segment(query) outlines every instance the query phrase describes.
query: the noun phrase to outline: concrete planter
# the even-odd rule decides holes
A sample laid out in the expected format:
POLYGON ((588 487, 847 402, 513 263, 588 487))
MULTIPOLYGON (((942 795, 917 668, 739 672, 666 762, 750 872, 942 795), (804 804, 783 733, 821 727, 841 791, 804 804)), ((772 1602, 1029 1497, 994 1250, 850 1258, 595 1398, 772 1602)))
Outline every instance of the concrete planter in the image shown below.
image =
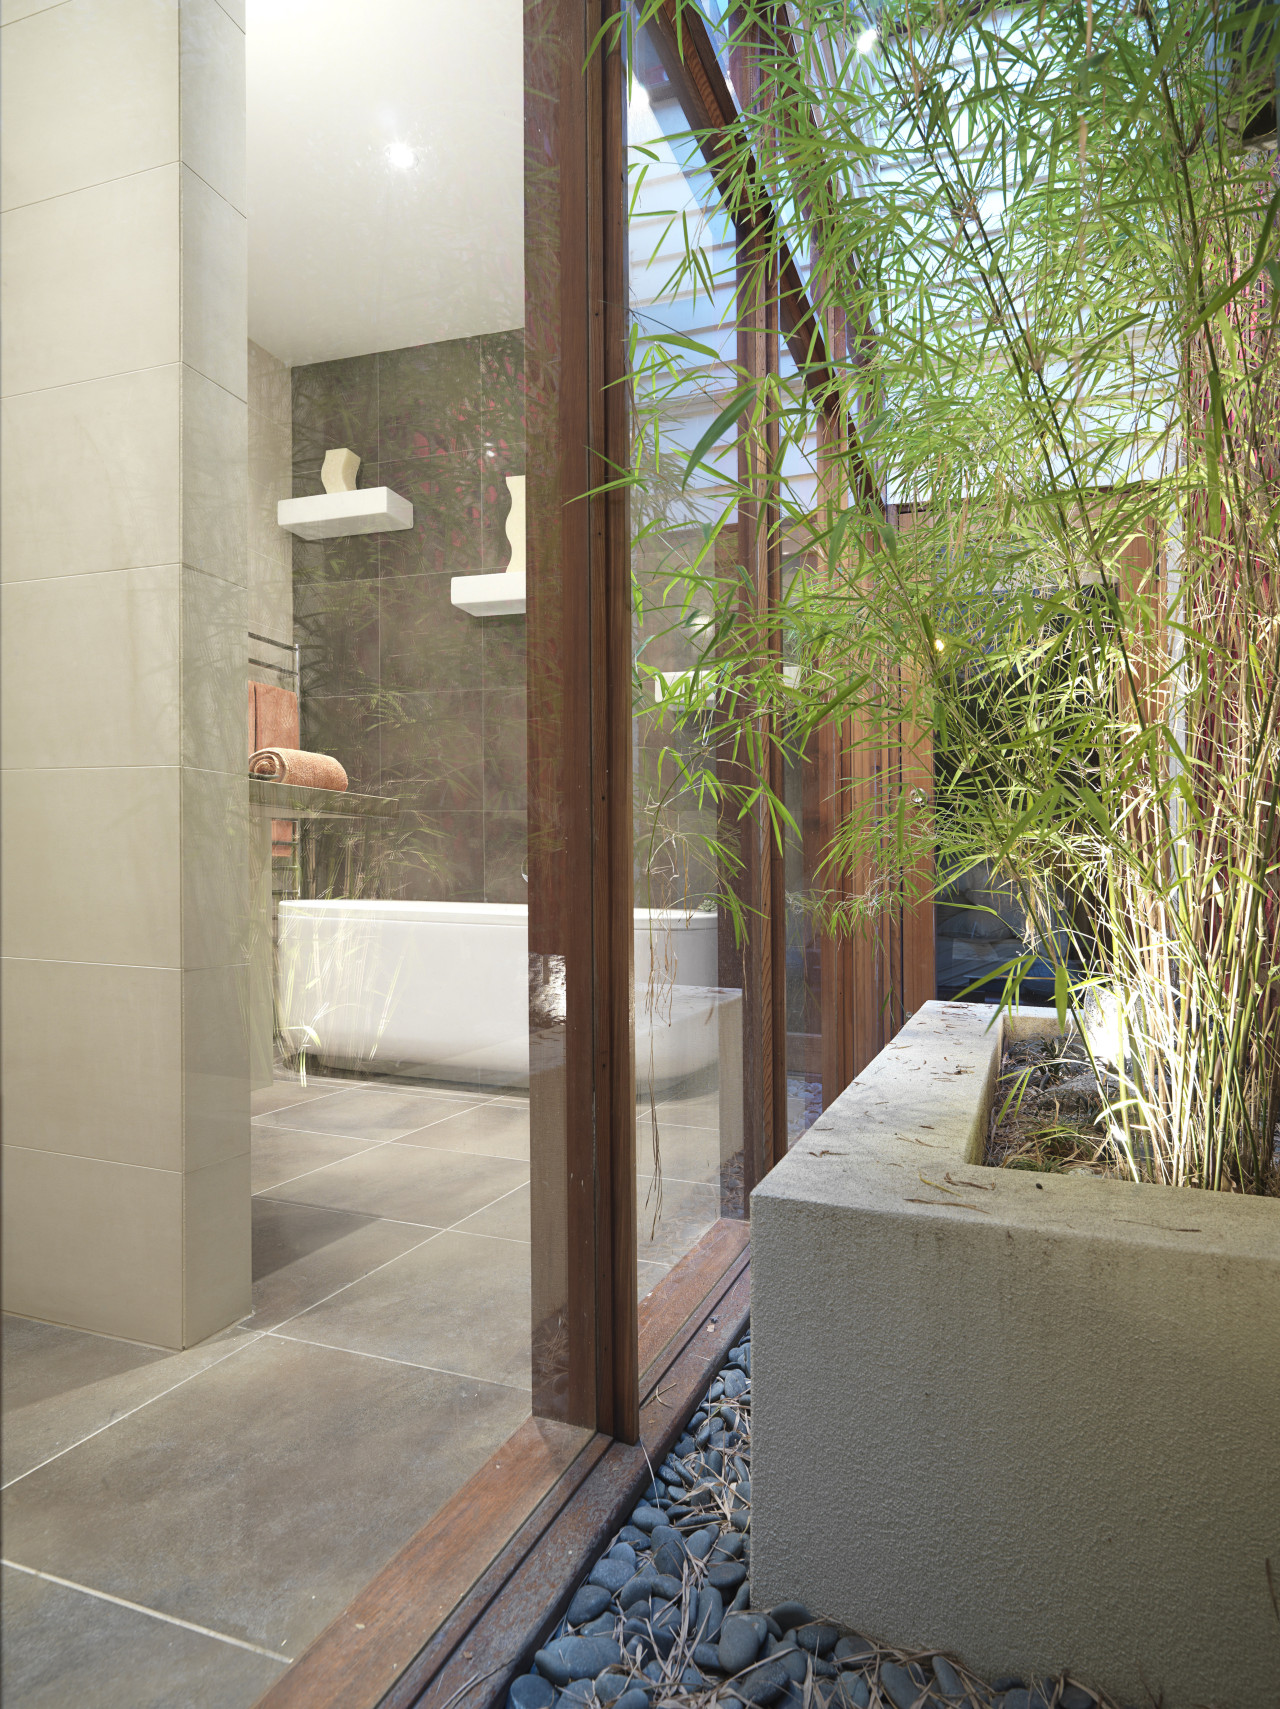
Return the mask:
MULTIPOLYGON (((753 1442, 752 1605, 797 1597, 839 1621, 900 1646, 951 1650, 984 1674, 1047 1675, 1065 1667, 1127 1702, 1173 1709, 1275 1709, 1280 1702, 1280 1621, 1267 1584, 1267 1559, 1280 1596, 1280 1201, 985 1168, 971 1160, 981 1152, 1002 1042, 984 1006, 928 1003, 752 1194, 753 1442)), ((1051 1011, 1024 1011, 1018 1029, 1056 1030, 1051 1011)))

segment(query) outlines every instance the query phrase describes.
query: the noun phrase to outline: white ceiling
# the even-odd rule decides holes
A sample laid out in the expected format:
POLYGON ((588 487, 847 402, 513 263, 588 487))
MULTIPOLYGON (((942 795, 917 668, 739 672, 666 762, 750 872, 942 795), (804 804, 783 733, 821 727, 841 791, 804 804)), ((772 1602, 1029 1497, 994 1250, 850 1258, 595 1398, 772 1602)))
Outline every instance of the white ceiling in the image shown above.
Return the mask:
POLYGON ((305 363, 510 328, 523 322, 522 135, 522 0, 247 0, 247 98, 250 338, 288 363, 305 363), (389 145, 412 148, 416 162, 407 170, 388 161, 389 145))

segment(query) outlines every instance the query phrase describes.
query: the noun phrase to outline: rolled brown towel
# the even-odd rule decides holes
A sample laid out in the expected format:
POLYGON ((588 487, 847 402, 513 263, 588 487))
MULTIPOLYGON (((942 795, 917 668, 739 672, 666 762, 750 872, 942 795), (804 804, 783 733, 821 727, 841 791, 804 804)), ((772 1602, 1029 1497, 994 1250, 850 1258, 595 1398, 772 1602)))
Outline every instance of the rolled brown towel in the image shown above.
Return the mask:
POLYGON ((268 747, 257 751, 249 758, 250 775, 302 787, 346 791, 349 778, 340 763, 331 756, 282 747, 268 747))

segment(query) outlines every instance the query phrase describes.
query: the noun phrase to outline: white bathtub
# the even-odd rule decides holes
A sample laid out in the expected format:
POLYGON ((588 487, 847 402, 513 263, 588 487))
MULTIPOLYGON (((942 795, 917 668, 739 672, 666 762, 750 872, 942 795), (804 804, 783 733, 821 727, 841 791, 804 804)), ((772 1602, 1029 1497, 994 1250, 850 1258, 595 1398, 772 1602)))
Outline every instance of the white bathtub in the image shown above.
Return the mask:
MULTIPOLYGON (((318 1064, 455 1080, 527 1086, 529 1074, 529 980, 527 906, 502 904, 323 900, 282 902, 279 909, 278 1000, 279 1023, 288 1042, 318 1064)), ((717 1062, 719 1005, 731 994, 716 989, 716 914, 635 910, 636 1076, 643 1084, 652 1068, 655 1084, 670 1084, 717 1062)))

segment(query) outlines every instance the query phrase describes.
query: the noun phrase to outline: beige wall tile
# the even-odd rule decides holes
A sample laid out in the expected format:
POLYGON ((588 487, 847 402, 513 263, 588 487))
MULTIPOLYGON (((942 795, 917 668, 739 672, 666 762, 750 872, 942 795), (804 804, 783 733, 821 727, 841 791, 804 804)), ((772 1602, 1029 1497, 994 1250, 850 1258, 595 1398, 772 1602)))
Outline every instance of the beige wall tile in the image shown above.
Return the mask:
POLYGON ((177 768, 154 768, 5 772, 0 813, 4 871, 2 932, 6 953, 21 958, 169 967, 181 965, 180 786, 177 768))
POLYGON ((178 970, 6 959, 3 964, 5 1135, 8 1142, 21 1147, 154 1168, 179 1169, 183 1163, 182 1058, 182 984, 178 970))
POLYGON ((0 25, 7 25, 66 2, 64 0, 0 0, 0 25))
POLYGON ((247 400, 247 223, 245 215, 185 165, 182 170, 182 345, 184 362, 242 401, 247 400))
POLYGON ((7 584, 0 596, 0 738, 5 766, 41 768, 120 766, 173 766, 178 762, 180 735, 180 571, 177 565, 7 584))
POLYGON ((0 100, 3 112, 3 154, 0 166, 0 204, 7 208, 57 196, 177 160, 179 147, 178 32, 178 0, 67 0, 66 4, 31 15, 8 30, 0 63, 0 100))
POLYGON ((3 387, 6 396, 175 362, 179 355, 179 167, 172 164, 9 212, 3 222, 6 253, 3 314, 3 387))
POLYGON ((190 367, 183 368, 182 462, 182 554, 184 563, 234 584, 246 585, 247 498, 247 410, 244 401, 190 367))
MULTIPOLYGON (((249 557, 249 571, 250 577, 248 630, 285 642, 291 641, 294 631, 291 571, 285 571, 278 564, 262 559, 251 553, 249 557)), ((250 676, 259 676, 263 674, 258 667, 251 667, 250 676)), ((267 655, 255 645, 252 649, 258 657, 267 655)), ((285 653, 278 653, 281 663, 288 663, 285 653)), ((279 678, 288 686, 293 686, 292 679, 279 678)), ((276 680, 268 671, 264 680, 276 680)), ((276 656, 276 649, 267 649, 271 656, 276 656)))
POLYGON ((248 1314, 252 1307, 250 1155, 247 1149, 241 1154, 188 1174, 183 1179, 184 1306, 183 1317, 183 1345, 191 1346, 248 1314))
POLYGON ((293 536, 278 524, 277 511, 278 501, 292 497, 292 436, 290 426, 270 419, 251 408, 248 417, 249 473, 248 547, 251 552, 279 567, 281 571, 291 576, 293 536))
POLYGON ((6 581, 72 575, 177 562, 181 553, 179 485, 181 367, 176 363, 4 399, 0 458, 0 534, 3 540, 3 575, 6 581))
POLYGON ((223 9, 242 32, 246 26, 246 11, 245 0, 220 0, 223 9))
POLYGON ((182 1345, 183 1178, 177 1171, 149 1169, 4 1145, 3 1214, 3 1283, 6 1308, 19 1314, 175 1349, 182 1345))
POLYGON ((242 214, 247 211, 245 192, 245 32, 215 0, 182 0, 180 30, 181 52, 181 159, 242 214))
POLYGON ((241 966, 189 970, 183 974, 182 999, 184 1114, 183 1168, 190 1172, 250 1151, 248 1027, 248 968, 241 966))
POLYGON ((253 341, 248 340, 249 408, 289 428, 292 418, 291 372, 287 364, 253 341))
POLYGON ((246 716, 244 681, 248 617, 246 588, 183 566, 181 573, 182 678, 181 751, 184 765, 219 772, 238 772, 245 766, 246 716))
POLYGON ((248 767, 234 775, 184 768, 181 781, 182 965, 186 968, 220 968, 247 961, 250 931, 248 881, 248 767))

